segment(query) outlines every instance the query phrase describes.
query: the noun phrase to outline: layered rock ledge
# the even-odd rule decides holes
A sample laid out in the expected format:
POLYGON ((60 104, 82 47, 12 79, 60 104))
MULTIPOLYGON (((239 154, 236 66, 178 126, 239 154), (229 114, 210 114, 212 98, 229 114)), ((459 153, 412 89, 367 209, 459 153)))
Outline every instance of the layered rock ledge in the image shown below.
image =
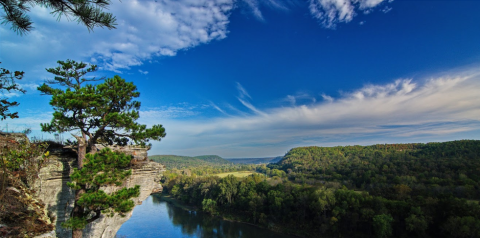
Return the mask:
MULTIPOLYGON (((76 166, 76 154, 72 149, 66 148, 59 148, 50 150, 50 155, 49 162, 40 170, 39 177, 36 181, 34 188, 37 193, 37 197, 45 203, 49 212, 56 217, 55 222, 56 229, 55 233, 44 234, 40 237, 71 237, 71 230, 64 229, 61 225, 69 216, 73 208, 74 202, 74 191, 67 186, 67 182, 70 182, 70 175, 76 166)), ((106 192, 110 193, 115 191, 124 187, 134 187, 136 184, 141 186, 140 196, 133 199, 136 205, 140 204, 149 196, 153 193, 157 193, 162 191, 162 187, 159 182, 163 172, 165 171, 165 166, 147 160, 147 152, 148 148, 144 148, 132 146, 121 147, 117 146, 109 148, 134 156, 132 163, 133 167, 132 174, 124 183, 121 187, 110 186, 101 188, 106 192)), ((85 229, 83 233, 83 237, 94 238, 107 238, 114 237, 121 225, 131 217, 133 210, 123 217, 117 214, 112 217, 109 217, 102 214, 100 218, 89 224, 85 229)), ((97 147, 101 149, 102 145, 97 147)))

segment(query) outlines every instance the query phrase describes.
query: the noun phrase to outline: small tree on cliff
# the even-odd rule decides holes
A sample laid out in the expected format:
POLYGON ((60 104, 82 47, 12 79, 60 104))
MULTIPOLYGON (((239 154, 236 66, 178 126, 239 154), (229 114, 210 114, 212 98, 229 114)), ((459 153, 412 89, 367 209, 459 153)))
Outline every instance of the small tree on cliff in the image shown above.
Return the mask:
POLYGON ((111 194, 106 193, 99 188, 102 186, 114 185, 118 186, 122 184, 126 177, 131 175, 131 170, 127 170, 133 157, 119 152, 114 152, 106 148, 95 154, 86 154, 86 162, 81 169, 75 169, 75 171, 71 176, 72 182, 67 185, 77 191, 85 191, 76 201, 75 206, 80 208, 78 212, 74 212, 70 218, 62 225, 74 231, 74 237, 76 231, 79 232, 89 223, 99 218, 102 213, 107 213, 112 216, 116 212, 122 214, 129 211, 134 207, 134 203, 130 198, 139 196, 140 192, 139 184, 132 188, 123 188, 111 194))
POLYGON ((99 139, 110 144, 116 143, 124 145, 131 140, 134 144, 145 145, 151 140, 161 140, 166 134, 162 125, 154 125, 150 128, 135 122, 139 117, 140 102, 132 100, 138 98, 140 94, 134 84, 126 81, 118 76, 107 79, 99 85, 83 84, 89 81, 95 81, 99 79, 85 79, 84 75, 97 70, 96 64, 88 66, 83 62, 78 63, 72 60, 66 61, 58 61, 60 67, 47 69, 47 71, 56 75, 55 79, 47 81, 37 89, 43 93, 52 96, 50 103, 54 107, 53 120, 49 123, 41 124, 42 130, 49 133, 74 131, 81 135, 75 135, 78 142, 78 167, 81 169, 88 148, 92 154, 97 150, 95 146, 99 139), (57 84, 66 89, 53 88, 49 85, 57 84))
MULTIPOLYGON (((133 83, 127 82, 118 76, 107 79, 102 83, 96 85, 90 84, 82 85, 88 81, 95 81, 95 79, 87 79, 83 77, 87 73, 96 71, 96 65, 90 65, 87 69, 87 64, 71 60, 59 61, 60 67, 47 69, 47 71, 56 75, 55 79, 46 82, 38 88, 42 93, 53 96, 50 102, 54 109, 53 118, 50 123, 41 124, 42 131, 49 132, 62 132, 73 131, 80 134, 76 136, 78 143, 78 172, 83 170, 87 147, 93 155, 97 152, 95 145, 100 139, 109 143, 125 144, 130 140, 136 144, 145 145, 150 139, 159 140, 165 136, 165 130, 162 125, 155 125, 149 128, 136 122, 139 117, 140 102, 132 100, 140 95, 133 83), (57 84, 64 88, 51 88, 52 84, 57 84)), ((77 182, 73 176, 74 184, 70 185, 75 188, 75 205, 72 212, 72 220, 65 225, 73 228, 73 237, 82 237, 82 227, 93 218, 100 216, 98 212, 112 206, 111 202, 100 193, 91 191, 92 184, 99 182, 83 181, 82 174, 77 182), (90 210, 94 213, 85 213, 90 210)), ((88 167, 100 167, 102 170, 86 172, 94 175, 96 180, 103 177, 95 176, 104 173, 105 166, 98 163, 98 159, 92 155, 87 158, 88 167)), ((110 160, 111 153, 103 157, 103 151, 100 160, 110 160)), ((123 199, 129 200, 124 193, 118 195, 123 199)), ((127 192, 133 196, 135 192, 127 192)))

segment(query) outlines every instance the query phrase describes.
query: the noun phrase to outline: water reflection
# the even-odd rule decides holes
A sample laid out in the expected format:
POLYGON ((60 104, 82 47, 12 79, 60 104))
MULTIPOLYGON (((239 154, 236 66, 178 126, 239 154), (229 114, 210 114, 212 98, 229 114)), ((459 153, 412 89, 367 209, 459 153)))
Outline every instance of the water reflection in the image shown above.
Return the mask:
MULTIPOLYGON (((183 234, 193 235, 200 238, 214 237, 219 238, 241 238, 243 233, 242 232, 242 228, 239 223, 227 222, 199 212, 191 211, 186 211, 177 207, 173 206, 167 206, 169 218, 174 225, 180 227, 183 234)), ((245 234, 245 237, 252 237, 251 235, 245 234)))
POLYGON ((116 235, 130 237, 142 237, 146 238, 155 237, 177 237, 212 238, 245 238, 249 237, 276 238, 291 238, 291 236, 287 236, 246 224, 235 222, 231 222, 216 218, 201 212, 189 211, 182 209, 164 201, 159 195, 152 195, 140 206, 136 207, 131 218, 123 225, 116 235))

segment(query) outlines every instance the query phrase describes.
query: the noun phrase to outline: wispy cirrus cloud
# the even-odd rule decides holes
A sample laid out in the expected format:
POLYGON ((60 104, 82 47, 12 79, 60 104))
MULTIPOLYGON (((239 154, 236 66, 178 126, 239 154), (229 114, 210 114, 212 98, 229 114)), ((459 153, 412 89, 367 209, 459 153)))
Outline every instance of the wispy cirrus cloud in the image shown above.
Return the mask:
POLYGON ((148 71, 138 70, 138 72, 144 75, 147 75, 149 72, 148 71))
POLYGON ((264 19, 262 13, 260 9, 260 3, 256 0, 243 0, 247 5, 251 11, 252 15, 256 17, 259 20, 263 21, 264 19))
POLYGON ((238 97, 242 99, 246 98, 250 98, 251 100, 251 97, 242 85, 238 82, 236 82, 236 87, 239 92, 239 96, 238 97))
POLYGON ((214 105, 210 104, 191 105, 187 103, 182 103, 174 105, 151 108, 141 111, 141 117, 155 118, 160 119, 166 119, 187 118, 192 117, 201 114, 204 109, 214 107, 214 105))
MULTIPOLYGON (((347 23, 351 21, 359 10, 366 14, 370 13, 372 9, 378 6, 382 3, 388 1, 384 0, 309 0, 309 8, 312 15, 325 27, 334 29, 338 23, 347 23)), ((387 7, 383 9, 384 14, 392 9, 387 7)))
MULTIPOLYGON (((480 90, 480 70, 474 69, 433 76, 423 79, 400 79, 384 84, 371 84, 335 97, 320 93, 320 100, 293 104, 285 101, 285 105, 267 108, 257 108, 252 98, 244 96, 242 107, 234 107, 228 104, 218 105, 212 102, 204 104, 192 105, 187 103, 154 108, 146 108, 140 112, 140 122, 150 125, 163 123, 168 135, 159 143, 155 141, 151 154, 177 154, 186 155, 217 154, 225 157, 260 156, 268 156, 281 155, 293 147, 313 145, 326 146, 356 144, 425 142, 460 139, 480 139, 480 98, 477 94, 480 90), (221 112, 215 116, 205 116, 207 112, 214 110, 221 112)), ((39 124, 49 122, 51 118, 51 112, 32 111, 26 116, 22 115, 19 119, 5 121, 10 129, 20 130, 30 126, 36 132, 40 131, 39 124)), ((248 93, 247 89, 237 83, 238 94, 237 100, 248 93)))
POLYGON ((314 103, 318 100, 316 98, 312 96, 307 93, 298 93, 294 95, 288 95, 282 100, 290 103, 288 104, 295 105, 298 103, 314 103))
POLYGON ((244 3, 248 12, 249 13, 254 16, 257 20, 261 21, 265 21, 261 9, 263 7, 265 7, 282 11, 289 11, 289 9, 293 6, 297 5, 299 1, 297 0, 242 0, 238 2, 244 3))
MULTIPOLYGON (((153 153, 158 153, 168 148, 169 153, 196 155, 204 153, 219 154, 226 157, 245 156, 266 156, 279 155, 296 146, 315 145, 329 145, 355 143, 413 142, 429 140, 437 141, 449 138, 456 134, 463 135, 467 133, 480 130, 480 98, 477 94, 480 90, 480 72, 467 71, 430 78, 426 80, 399 79, 387 84, 379 85, 368 85, 335 98, 322 94, 322 100, 307 104, 258 109, 251 103, 244 105, 248 110, 236 115, 221 116, 203 120, 166 120, 164 124, 171 135, 176 134, 172 139, 165 138, 163 142, 155 145, 153 153)), ((147 122, 150 118, 144 118, 147 122)))

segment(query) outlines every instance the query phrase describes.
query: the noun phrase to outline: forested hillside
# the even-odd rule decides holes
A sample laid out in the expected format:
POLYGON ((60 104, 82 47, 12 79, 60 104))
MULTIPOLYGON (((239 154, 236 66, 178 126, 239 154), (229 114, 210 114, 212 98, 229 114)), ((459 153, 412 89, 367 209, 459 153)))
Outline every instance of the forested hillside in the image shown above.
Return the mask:
POLYGON ((167 169, 182 169, 195 167, 208 166, 214 166, 229 165, 233 163, 220 157, 216 155, 207 155, 191 157, 187 156, 167 155, 154 155, 149 157, 149 159, 160 163, 166 166, 167 169))
POLYGON ((205 211, 232 219, 244 221, 275 230, 306 237, 480 237, 479 173, 480 169, 480 141, 464 140, 442 143, 330 147, 328 148, 316 147, 293 148, 279 163, 257 168, 262 174, 255 174, 245 178, 208 176, 198 177, 181 175, 164 177, 164 190, 180 200, 199 207, 205 211), (264 174, 273 177, 266 178, 264 174))
POLYGON ((364 146, 312 147, 303 147, 291 149, 279 163, 269 165, 269 167, 283 170, 288 173, 291 180, 310 183, 340 182, 348 188, 366 190, 373 194, 391 197, 394 187, 400 185, 417 195, 430 195, 451 194, 458 198, 480 199, 480 141, 472 140, 463 140, 441 143, 415 144, 392 144, 364 146))

